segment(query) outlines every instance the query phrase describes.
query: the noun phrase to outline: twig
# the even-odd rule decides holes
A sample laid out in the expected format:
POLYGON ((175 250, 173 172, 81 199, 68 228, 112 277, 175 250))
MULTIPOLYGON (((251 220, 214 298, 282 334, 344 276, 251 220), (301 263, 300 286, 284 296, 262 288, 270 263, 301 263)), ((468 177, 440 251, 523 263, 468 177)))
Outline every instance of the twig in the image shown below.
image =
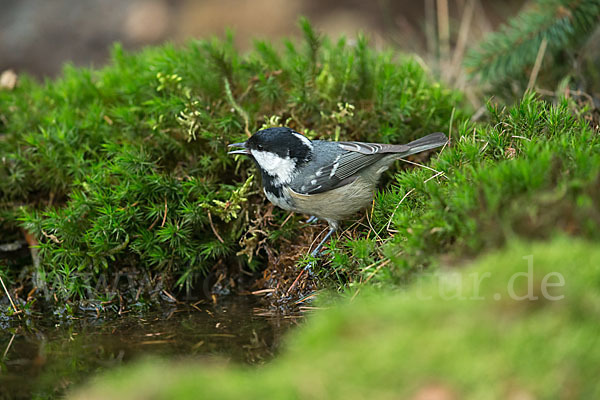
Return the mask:
POLYGON ((258 295, 262 294, 275 292, 275 289, 271 288, 267 288, 269 289, 264 289, 253 291, 250 293, 254 295, 258 295))
POLYGON ((318 238, 324 233, 328 231, 330 229, 328 226, 327 228, 321 231, 315 238, 311 243, 309 250, 312 249, 313 245, 317 242, 318 238))
POLYGON ((438 173, 441 171, 435 170, 435 169, 425 165, 411 161, 408 160, 403 158, 398 158, 401 160, 407 163, 425 168, 432 171, 436 173, 438 173))
POLYGON ((149 231, 153 229, 153 228, 156 224, 160 218, 158 215, 157 218, 156 218, 148 229, 149 231))
POLYGON ((14 340, 16 335, 14 334, 13 334, 3 354, 2 359, 4 361, 9 351, 14 340))
POLYGON ((152 345, 163 344, 174 343, 177 341, 173 340, 150 340, 148 341, 142 341, 137 343, 140 345, 152 345))
POLYGON ((375 203, 374 205, 375 200, 373 197, 373 201, 370 214, 369 216, 369 213, 366 213, 367 220, 370 230, 373 231, 376 236, 379 240, 383 242, 383 240, 374 228, 371 222, 373 214, 375 203))
POLYGON ((159 226, 164 227, 164 223, 165 225, 168 210, 167 205, 167 200, 165 196, 165 207, 164 214, 161 225, 159 226))
POLYGON ((360 292, 360 288, 358 288, 351 298, 350 301, 351 302, 353 302, 355 298, 358 294, 360 292))
POLYGON ((295 304, 300 304, 308 300, 317 296, 317 292, 314 292, 296 301, 295 304))
POLYGON ((300 273, 293 282, 292 284, 289 288, 286 293, 286 295, 287 297, 294 288, 295 288, 299 281, 300 277, 304 274, 305 270, 304 268, 303 268, 300 273))
POLYGON ((19 311, 16 306, 8 290, 7 289, 1 276, 0 277, 0 281, 7 296, 13 308, 19 319, 20 319, 20 315, 18 315, 19 311))
POLYGON ((62 242, 53 234, 48 234, 44 231, 42 230, 41 232, 45 237, 50 239, 57 244, 61 244, 62 242))
MULTIPOLYGON (((449 25, 448 0, 437 0, 437 14, 438 36, 439 43, 440 65, 447 65, 448 61, 448 57, 450 49, 450 32, 449 25)), ((444 68, 442 68, 442 74, 445 78, 448 72, 444 73, 444 68)))
POLYGON ((210 225, 213 232, 217 238, 221 243, 224 243, 224 241, 219 234, 215 227, 213 223, 212 218, 210 211, 207 212, 208 216, 210 225))
POLYGON ((294 214, 294 212, 290 212, 289 214, 283 222, 280 227, 283 227, 290 219, 294 214))
MULTIPOLYGON (((403 202, 411 193, 415 191, 415 189, 413 188, 406 193, 397 205, 394 210, 387 224, 386 229, 388 232, 392 232, 392 230, 390 230, 390 226, 393 218, 396 212, 399 207, 403 202)), ((393 230, 396 232, 398 231, 393 230)))
POLYGON ((324 310, 329 309, 325 307, 306 306, 300 306, 299 309, 302 312, 307 311, 324 310))
POLYGON ((442 153, 450 142, 452 138, 452 127, 455 111, 455 107, 453 107, 450 118, 449 127, 448 141, 445 143, 440 152, 440 154, 442 153))
MULTIPOLYGON (((394 230, 390 230, 390 226, 393 218, 397 210, 402 202, 416 189, 412 188, 411 190, 406 193, 397 205, 394 210, 387 224, 386 229, 389 232, 398 232, 394 230)), ((441 175, 442 175, 446 174, 442 171, 438 171, 436 174, 430 177, 423 182, 426 183, 435 178, 441 175)))
POLYGON ((391 259, 387 259, 376 268, 367 278, 364 282, 365 284, 370 281, 373 276, 382 268, 391 262, 391 259))
MULTIPOLYGON (((351 231, 356 226, 364 226, 366 225, 362 224, 362 220, 366 217, 361 217, 360 219, 353 222, 352 224, 339 234, 339 236, 340 238, 344 236, 351 231)), ((347 235, 349 236, 347 237, 352 238, 349 234, 347 235)))
POLYGON ((436 174, 425 180, 424 183, 426 183, 435 178, 438 176, 446 174, 442 171, 441 171, 436 174))
POLYGON ((361 272, 364 272, 379 264, 379 263, 384 261, 384 259, 382 258, 372 263, 366 267, 361 270, 361 272))
POLYGON ((547 46, 547 41, 544 37, 539 48, 538 53, 534 65, 530 75, 529 82, 526 91, 532 90, 537 78, 545 53, 547 46))
POLYGON ((480 153, 483 153, 489 144, 489 140, 488 142, 487 140, 485 144, 480 151, 480 153))
POLYGON ((162 292, 170 299, 174 302, 176 303, 180 303, 174 296, 167 291, 168 290, 163 289, 162 292))
POLYGON ((467 40, 470 29, 475 7, 474 6, 474 0, 468 0, 464 8, 458 35, 457 41, 454 52, 449 75, 449 79, 456 79, 461 68, 460 67, 463 58, 467 40))

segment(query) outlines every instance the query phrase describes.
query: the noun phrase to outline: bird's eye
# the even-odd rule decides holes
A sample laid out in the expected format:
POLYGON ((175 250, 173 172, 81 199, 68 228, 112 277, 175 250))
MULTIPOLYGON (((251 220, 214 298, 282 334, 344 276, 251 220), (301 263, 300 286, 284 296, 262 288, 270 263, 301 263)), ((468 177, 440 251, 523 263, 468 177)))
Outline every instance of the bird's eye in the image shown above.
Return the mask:
POLYGON ((258 150, 262 151, 263 149, 263 145, 259 144, 258 143, 257 148, 258 150))

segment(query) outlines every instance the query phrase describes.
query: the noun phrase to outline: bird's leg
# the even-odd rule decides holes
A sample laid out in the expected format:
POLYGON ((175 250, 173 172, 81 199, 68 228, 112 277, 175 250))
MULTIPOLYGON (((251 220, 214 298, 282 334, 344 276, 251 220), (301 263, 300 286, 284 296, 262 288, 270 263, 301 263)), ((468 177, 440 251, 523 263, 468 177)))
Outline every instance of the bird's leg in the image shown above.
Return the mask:
MULTIPOLYGON (((326 235, 312 252, 310 253, 311 257, 316 258, 320 252, 325 243, 327 242, 333 233, 337 230, 335 227, 331 227, 329 231, 326 235)), ((303 269, 310 271, 312 267, 313 261, 312 261, 303 269)))
POLYGON ((335 228, 330 228, 330 230, 329 231, 317 246, 311 253, 312 258, 317 256, 324 245, 328 240, 331 236, 336 230, 335 228))
POLYGON ((308 224, 310 224, 318 220, 319 219, 315 216, 310 216, 306 221, 305 223, 308 224))

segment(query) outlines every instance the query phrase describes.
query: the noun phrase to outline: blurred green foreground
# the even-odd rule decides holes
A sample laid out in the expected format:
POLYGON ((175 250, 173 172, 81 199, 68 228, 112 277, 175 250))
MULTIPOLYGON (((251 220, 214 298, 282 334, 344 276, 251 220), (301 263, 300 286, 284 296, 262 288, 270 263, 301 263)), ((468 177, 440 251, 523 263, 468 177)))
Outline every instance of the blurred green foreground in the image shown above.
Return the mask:
POLYGON ((250 398, 336 398, 493 399, 600 398, 600 387, 597 376, 600 357, 598 316, 600 312, 600 249, 593 243, 561 237, 542 244, 513 240, 503 250, 484 256, 467 268, 441 268, 440 274, 421 277, 404 292, 358 296, 355 301, 319 311, 302 327, 294 332, 281 356, 268 365, 259 368, 230 365, 161 362, 155 359, 114 371, 96 380, 88 387, 72 392, 71 399, 157 399, 212 398, 227 399, 250 398))

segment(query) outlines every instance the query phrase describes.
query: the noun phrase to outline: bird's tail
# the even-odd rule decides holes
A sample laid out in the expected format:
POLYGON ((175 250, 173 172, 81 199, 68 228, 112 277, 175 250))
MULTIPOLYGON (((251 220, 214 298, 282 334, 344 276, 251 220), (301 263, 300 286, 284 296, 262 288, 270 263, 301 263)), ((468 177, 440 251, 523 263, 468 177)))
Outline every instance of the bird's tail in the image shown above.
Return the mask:
POLYGON ((407 156, 436 148, 444 145, 449 141, 445 134, 440 132, 436 132, 423 137, 409 143, 406 145, 411 149, 406 153, 402 156, 407 156))

